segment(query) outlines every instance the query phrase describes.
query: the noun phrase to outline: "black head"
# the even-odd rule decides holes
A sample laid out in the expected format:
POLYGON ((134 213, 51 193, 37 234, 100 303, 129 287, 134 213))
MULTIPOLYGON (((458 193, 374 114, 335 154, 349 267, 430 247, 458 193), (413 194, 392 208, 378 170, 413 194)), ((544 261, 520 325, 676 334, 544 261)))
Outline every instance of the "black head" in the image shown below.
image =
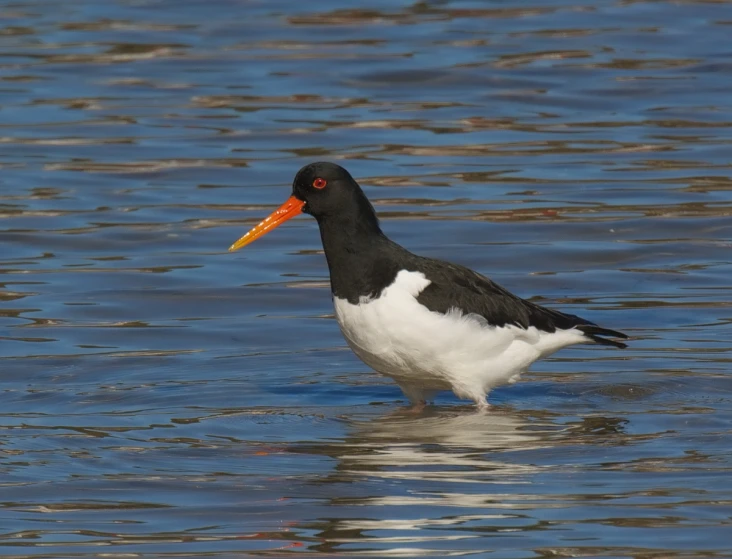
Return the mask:
POLYGON ((355 213, 374 211, 360 187, 347 170, 337 164, 326 162, 315 162, 307 165, 300 169, 294 179, 292 195, 305 203, 301 211, 313 215, 317 219, 347 215, 355 218, 355 213))
POLYGON ((344 232, 349 230, 363 234, 367 232, 380 233, 375 211, 358 184, 345 169, 335 164, 326 162, 316 162, 305 166, 299 170, 293 182, 292 195, 286 202, 231 246, 229 250, 234 251, 245 246, 301 212, 313 215, 322 227, 327 223, 331 226, 338 224, 343 226, 338 229, 344 232))

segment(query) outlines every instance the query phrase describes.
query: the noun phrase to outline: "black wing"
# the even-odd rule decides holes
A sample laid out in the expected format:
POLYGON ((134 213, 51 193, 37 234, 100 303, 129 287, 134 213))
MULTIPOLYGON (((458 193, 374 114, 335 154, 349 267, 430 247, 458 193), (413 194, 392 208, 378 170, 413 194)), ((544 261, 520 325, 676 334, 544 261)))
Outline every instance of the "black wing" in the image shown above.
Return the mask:
POLYGON ((432 282, 417 296, 418 302, 434 312, 446 313, 452 308, 460 309, 465 314, 476 314, 483 317, 492 326, 514 325, 526 329, 533 326, 542 331, 553 332, 559 329, 577 328, 596 343, 623 348, 627 345, 617 341, 605 339, 603 336, 627 339, 628 336, 618 331, 602 328, 591 322, 577 316, 549 309, 517 297, 489 279, 465 267, 432 259, 421 258, 416 267, 432 282))

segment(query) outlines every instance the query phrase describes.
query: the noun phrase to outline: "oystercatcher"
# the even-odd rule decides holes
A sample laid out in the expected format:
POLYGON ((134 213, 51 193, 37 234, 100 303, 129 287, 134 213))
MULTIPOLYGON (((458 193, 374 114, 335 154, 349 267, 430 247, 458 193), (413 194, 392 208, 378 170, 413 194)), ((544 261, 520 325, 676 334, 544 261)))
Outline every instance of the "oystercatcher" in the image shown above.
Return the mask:
POLYGON ((546 308, 514 295, 484 276, 462 266, 413 254, 391 240, 382 232, 374 209, 359 185, 345 169, 332 163, 320 162, 307 165, 296 174, 290 199, 232 245, 230 251, 238 250, 302 212, 310 214, 317 220, 330 273, 330 280, 337 321, 348 344, 360 359, 379 373, 393 378, 417 410, 440 390, 452 390, 457 397, 473 400, 479 409, 487 409, 487 395, 494 386, 514 382, 535 361, 573 344, 588 343, 624 348, 625 344, 610 338, 628 339, 622 332, 604 328, 577 316, 546 308))

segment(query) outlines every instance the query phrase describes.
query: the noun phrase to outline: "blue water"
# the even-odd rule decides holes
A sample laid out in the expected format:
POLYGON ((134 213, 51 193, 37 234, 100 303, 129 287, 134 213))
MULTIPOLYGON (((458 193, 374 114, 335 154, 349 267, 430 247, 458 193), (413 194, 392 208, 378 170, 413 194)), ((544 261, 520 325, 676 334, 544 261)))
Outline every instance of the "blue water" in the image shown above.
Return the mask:
POLYGON ((732 135, 732 11, 726 2, 352 2, 109 0, 0 2, 0 556, 17 558, 333 556, 367 557, 478 556, 508 558, 632 557, 644 559, 732 557, 732 348, 732 180, 730 170, 732 135), (539 363, 517 384, 492 392, 493 412, 483 417, 448 393, 421 415, 404 415, 401 391, 350 354, 333 319, 326 267, 315 220, 301 217, 234 255, 226 247, 288 197, 294 172, 314 159, 336 161, 349 169, 373 200, 388 235, 414 252, 467 264, 521 295, 632 334, 630 349, 573 347, 539 363))

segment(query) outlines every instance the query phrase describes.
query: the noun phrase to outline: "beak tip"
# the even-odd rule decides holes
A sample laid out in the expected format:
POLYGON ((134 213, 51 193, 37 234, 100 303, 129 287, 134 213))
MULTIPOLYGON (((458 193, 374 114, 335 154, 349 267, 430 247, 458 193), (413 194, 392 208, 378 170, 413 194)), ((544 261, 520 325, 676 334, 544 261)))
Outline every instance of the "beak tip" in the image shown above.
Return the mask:
POLYGON ((289 219, 301 213, 304 202, 298 199, 293 195, 287 201, 228 248, 228 252, 235 252, 251 243, 271 230, 277 227, 289 219))

